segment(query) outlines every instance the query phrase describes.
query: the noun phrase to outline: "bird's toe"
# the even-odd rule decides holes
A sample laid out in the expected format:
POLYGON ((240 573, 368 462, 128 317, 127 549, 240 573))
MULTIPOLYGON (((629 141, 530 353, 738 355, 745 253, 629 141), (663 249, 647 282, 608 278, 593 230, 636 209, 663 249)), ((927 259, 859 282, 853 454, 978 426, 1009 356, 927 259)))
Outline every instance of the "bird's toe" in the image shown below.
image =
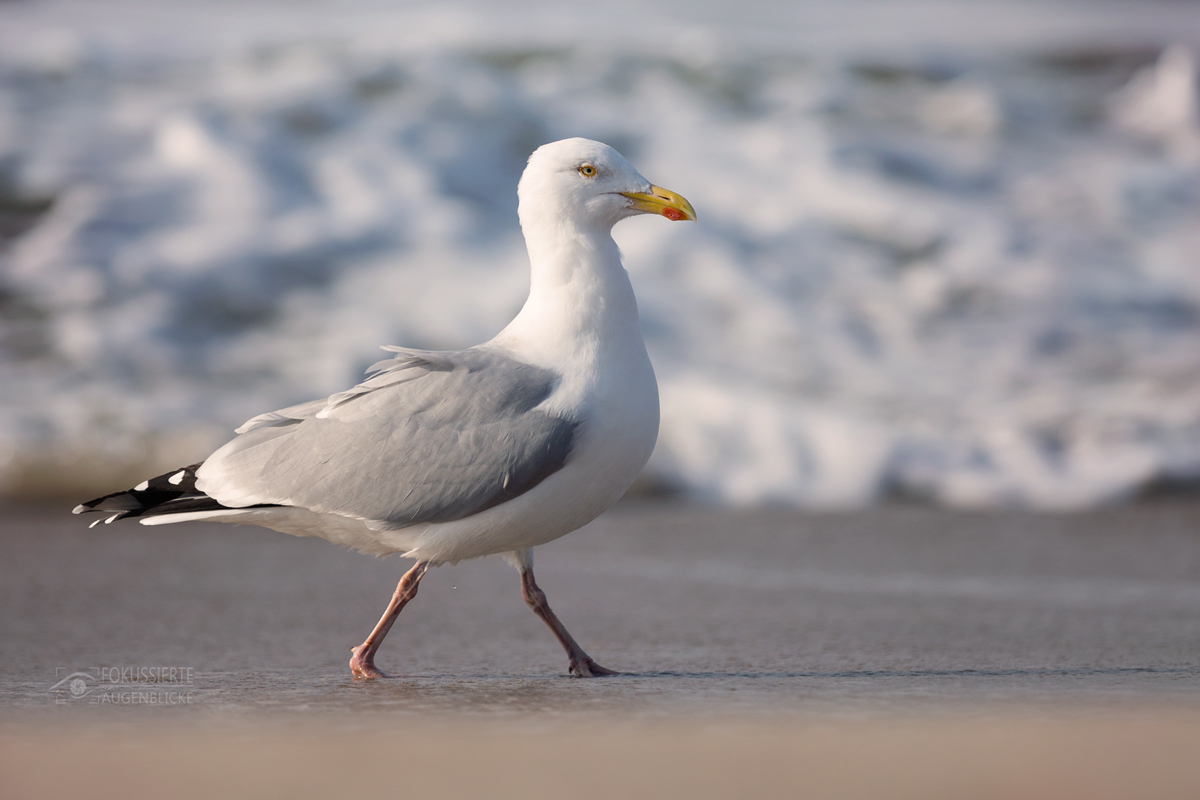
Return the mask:
POLYGON ((570 674, 575 677, 584 678, 614 676, 621 675, 622 673, 603 667, 590 658, 577 661, 572 661, 570 665, 570 674))
POLYGON ((386 678, 390 677, 377 668, 373 662, 373 657, 360 655, 361 647, 352 648, 353 655, 349 663, 349 665, 354 677, 358 679, 373 679, 386 678))

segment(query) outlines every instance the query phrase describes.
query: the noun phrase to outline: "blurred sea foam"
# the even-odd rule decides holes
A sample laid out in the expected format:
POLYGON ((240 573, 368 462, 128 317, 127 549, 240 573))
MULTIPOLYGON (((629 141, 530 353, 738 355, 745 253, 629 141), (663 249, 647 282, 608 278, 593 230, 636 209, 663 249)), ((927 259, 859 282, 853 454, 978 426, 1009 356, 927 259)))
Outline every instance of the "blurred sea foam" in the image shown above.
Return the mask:
POLYGON ((30 0, 0 5, 0 489, 13 496, 105 490, 199 458, 250 415, 348 387, 385 343, 434 348, 467 346, 491 337, 519 309, 528 283, 514 188, 527 154, 540 143, 577 134, 613 143, 650 179, 688 196, 701 215, 698 227, 636 219, 617 228, 662 389, 663 427, 646 483, 722 502, 854 507, 896 494, 961 506, 1080 507, 1127 497, 1150 486, 1200 481, 1200 136, 1195 103, 1200 16, 1194 3, 891 3, 596 4, 578 12, 556 5, 325 3, 74 3, 30 0))

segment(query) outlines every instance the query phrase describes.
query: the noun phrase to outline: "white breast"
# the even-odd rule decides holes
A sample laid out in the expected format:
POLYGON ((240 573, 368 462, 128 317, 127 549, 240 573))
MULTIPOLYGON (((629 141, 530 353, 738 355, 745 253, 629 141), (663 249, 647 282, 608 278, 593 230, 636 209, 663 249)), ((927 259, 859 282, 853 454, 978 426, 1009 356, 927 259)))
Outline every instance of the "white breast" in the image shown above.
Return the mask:
POLYGON ((580 422, 567 464, 526 494, 467 519, 425 527, 414 539, 404 531, 391 532, 396 545, 407 544, 406 556, 435 561, 454 561, 541 545, 587 524, 618 500, 634 481, 650 457, 657 439, 659 412, 657 385, 640 330, 633 290, 614 250, 611 254, 614 264, 606 264, 604 271, 588 270, 573 280, 541 292, 531 292, 530 301, 514 321, 490 345, 507 349, 514 357, 556 371, 562 380, 541 408, 580 422))

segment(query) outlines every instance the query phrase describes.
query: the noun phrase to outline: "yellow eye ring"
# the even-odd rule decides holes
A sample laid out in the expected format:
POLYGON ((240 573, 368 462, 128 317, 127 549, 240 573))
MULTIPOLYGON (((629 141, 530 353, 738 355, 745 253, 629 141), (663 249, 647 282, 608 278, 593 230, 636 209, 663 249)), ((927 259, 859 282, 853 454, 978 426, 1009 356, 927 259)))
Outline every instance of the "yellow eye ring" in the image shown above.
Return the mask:
POLYGON ((579 167, 578 171, 581 176, 590 178, 597 176, 597 170, 593 165, 586 164, 579 167))

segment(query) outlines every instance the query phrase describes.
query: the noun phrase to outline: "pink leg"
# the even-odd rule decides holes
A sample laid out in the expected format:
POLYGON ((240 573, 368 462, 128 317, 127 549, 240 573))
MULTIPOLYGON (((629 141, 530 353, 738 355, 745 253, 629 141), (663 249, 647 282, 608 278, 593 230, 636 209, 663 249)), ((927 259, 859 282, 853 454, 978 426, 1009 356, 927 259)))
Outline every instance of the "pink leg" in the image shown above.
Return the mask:
POLYGON ((592 677, 618 675, 621 673, 600 666, 586 654, 565 628, 550 608, 545 594, 536 583, 531 567, 526 567, 521 571, 522 595, 526 603, 550 628, 568 655, 570 673, 576 677, 592 677))
POLYGON ((416 596, 419 583, 429 567, 429 562, 418 561, 401 579, 391 600, 383 615, 364 643, 350 650, 353 655, 349 665, 356 678, 378 678, 389 677, 374 666, 374 655, 404 606, 416 596))

